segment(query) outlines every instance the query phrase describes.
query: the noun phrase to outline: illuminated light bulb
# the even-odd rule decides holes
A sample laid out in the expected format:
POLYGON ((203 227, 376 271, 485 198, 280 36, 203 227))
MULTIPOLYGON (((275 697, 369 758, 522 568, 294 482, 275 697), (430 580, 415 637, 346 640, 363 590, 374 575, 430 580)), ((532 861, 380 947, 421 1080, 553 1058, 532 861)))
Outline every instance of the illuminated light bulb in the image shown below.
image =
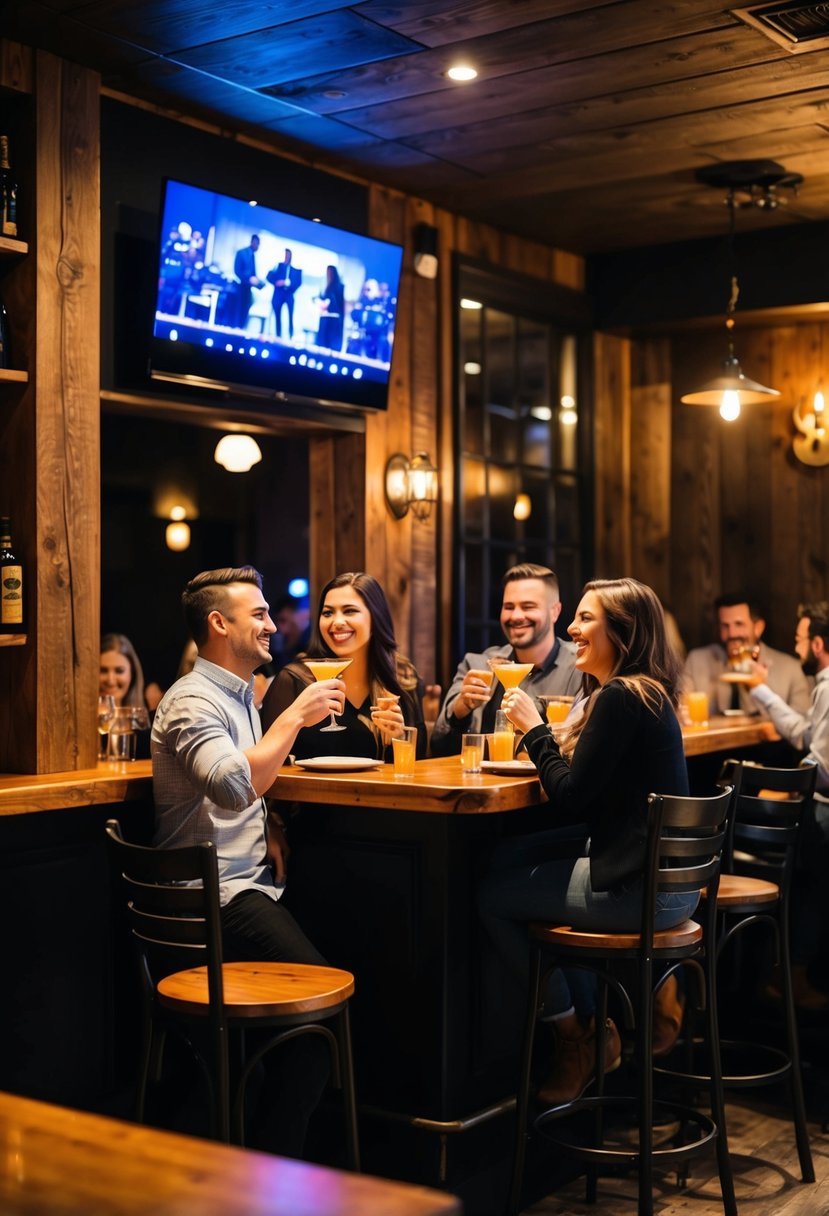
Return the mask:
POLYGON ((481 302, 464 296, 460 301, 460 307, 465 310, 480 310, 483 306, 481 302))
POLYGON ((186 522, 180 521, 175 521, 167 524, 165 535, 166 544, 169 549, 175 552, 183 552, 189 547, 191 535, 189 526, 186 522))
POLYGON ((532 508, 531 498, 528 494, 521 492, 516 497, 513 513, 515 519, 519 521, 524 521, 530 517, 532 508))
POLYGON ((169 518, 173 521, 181 521, 185 520, 187 512, 184 506, 177 504, 170 507, 169 518))
POLYGON ((738 391, 733 390, 726 390, 723 394, 719 408, 719 412, 721 417, 724 421, 731 422, 739 418, 741 410, 738 391))
POLYGON ((578 415, 575 409, 569 408, 565 408, 560 411, 559 420, 562 425, 569 426, 574 426, 578 421, 578 415))

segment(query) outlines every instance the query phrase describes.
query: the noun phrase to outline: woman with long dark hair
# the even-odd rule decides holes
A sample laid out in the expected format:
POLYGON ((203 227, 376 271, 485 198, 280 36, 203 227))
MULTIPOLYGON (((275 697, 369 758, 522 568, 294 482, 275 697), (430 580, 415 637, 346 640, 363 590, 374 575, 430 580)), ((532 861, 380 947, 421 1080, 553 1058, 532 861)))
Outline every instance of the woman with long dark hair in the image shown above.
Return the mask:
MULTIPOLYGON (((351 660, 341 676, 346 686, 345 708, 338 723, 346 729, 327 734, 324 722, 300 730, 292 750, 298 759, 330 754, 390 758, 391 739, 400 734, 404 725, 418 726, 418 756, 425 754, 426 736, 421 705, 422 686, 412 663, 398 652, 390 610, 383 589, 374 577, 361 571, 338 574, 323 587, 305 658, 351 660)), ((288 707, 314 676, 299 658, 280 671, 263 700, 262 715, 264 729, 288 707)))
MULTIPOLYGON (((559 746, 530 696, 519 689, 507 691, 502 706, 517 728, 525 732, 524 742, 549 800, 549 820, 558 830, 535 834, 504 846, 481 889, 480 910, 490 938, 526 989, 529 951, 526 923, 533 920, 565 924, 588 931, 639 931, 649 793, 684 795, 689 791, 681 730, 676 714, 681 668, 674 649, 667 640, 663 609, 653 590, 631 578, 588 582, 568 631, 577 648, 576 667, 583 673, 582 711, 559 746), (584 846, 580 857, 562 856, 562 828, 572 830, 574 824, 584 824, 584 846)), ((547 1106, 574 1100, 591 1082, 595 1073, 595 979, 585 972, 556 970, 545 993, 544 1016, 557 1033, 556 1067, 538 1095, 547 1106)), ((657 895, 656 928, 660 931, 682 922, 694 912, 699 893, 657 895)), ((620 1059, 620 1038, 611 1021, 606 1034, 606 1069, 614 1068, 620 1059)))

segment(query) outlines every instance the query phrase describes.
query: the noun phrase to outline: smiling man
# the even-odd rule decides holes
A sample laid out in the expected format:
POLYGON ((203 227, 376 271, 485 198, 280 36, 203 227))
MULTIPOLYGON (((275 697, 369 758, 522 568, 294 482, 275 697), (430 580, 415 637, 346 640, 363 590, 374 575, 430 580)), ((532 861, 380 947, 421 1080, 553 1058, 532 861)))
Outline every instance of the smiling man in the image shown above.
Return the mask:
POLYGON ((581 676, 575 667, 575 652, 572 643, 556 638, 555 624, 562 610, 557 577, 550 568, 525 562, 511 568, 502 579, 503 594, 500 621, 507 643, 478 653, 467 653, 459 665, 434 727, 431 739, 432 754, 437 756, 459 754, 463 733, 493 730, 495 712, 500 706, 504 690, 498 681, 490 681, 481 674, 489 672, 489 660, 493 658, 533 665, 533 670, 521 685, 532 696, 558 694, 575 695, 581 686, 581 676))
MULTIPOLYGON (((299 730, 343 709, 344 685, 339 679, 311 683, 262 735, 259 715, 253 705, 253 671, 269 658, 269 641, 275 630, 258 571, 249 566, 203 572, 188 582, 182 596, 183 615, 199 650, 193 669, 170 688, 159 704, 152 730, 153 787, 155 806, 154 846, 175 848, 213 841, 217 849, 224 957, 226 961, 272 961, 325 965, 322 957, 281 902, 282 886, 276 883, 269 864, 264 793, 272 786, 299 730)), ((301 1155, 307 1122, 325 1086, 328 1069, 327 1051, 323 1042, 306 1035, 291 1044, 291 1050, 264 1057, 267 1074, 254 1127, 257 1147, 293 1156, 301 1155)))

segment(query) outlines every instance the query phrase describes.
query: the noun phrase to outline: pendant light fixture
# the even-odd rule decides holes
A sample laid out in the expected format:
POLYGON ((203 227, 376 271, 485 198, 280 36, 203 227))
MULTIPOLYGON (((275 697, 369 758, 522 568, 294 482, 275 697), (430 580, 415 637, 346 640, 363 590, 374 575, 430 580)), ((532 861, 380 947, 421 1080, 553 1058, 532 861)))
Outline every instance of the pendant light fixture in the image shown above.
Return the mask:
POLYGON ((727 189, 726 202, 729 214, 728 250, 731 267, 731 288, 726 310, 727 353, 719 374, 680 398, 683 403, 691 405, 717 406, 724 421, 734 421, 739 417, 742 406, 768 402, 780 397, 779 391, 746 377, 734 350, 733 336, 736 308, 740 292, 734 246, 735 214, 737 207, 756 207, 765 211, 774 210, 783 200, 776 191, 781 187, 796 190, 803 179, 799 175, 789 173, 774 161, 737 161, 708 167, 697 172, 697 181, 727 189))

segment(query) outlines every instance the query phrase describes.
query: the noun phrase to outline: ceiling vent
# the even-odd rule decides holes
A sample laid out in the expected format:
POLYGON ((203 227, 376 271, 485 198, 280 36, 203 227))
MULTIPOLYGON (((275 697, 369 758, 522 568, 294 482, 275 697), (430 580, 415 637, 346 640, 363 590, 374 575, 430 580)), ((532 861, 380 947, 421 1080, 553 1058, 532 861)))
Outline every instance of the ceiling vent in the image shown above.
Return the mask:
POLYGON ((777 44, 796 54, 829 48, 829 3, 804 4, 801 0, 773 4, 762 4, 731 10, 735 17, 760 31, 777 44))

